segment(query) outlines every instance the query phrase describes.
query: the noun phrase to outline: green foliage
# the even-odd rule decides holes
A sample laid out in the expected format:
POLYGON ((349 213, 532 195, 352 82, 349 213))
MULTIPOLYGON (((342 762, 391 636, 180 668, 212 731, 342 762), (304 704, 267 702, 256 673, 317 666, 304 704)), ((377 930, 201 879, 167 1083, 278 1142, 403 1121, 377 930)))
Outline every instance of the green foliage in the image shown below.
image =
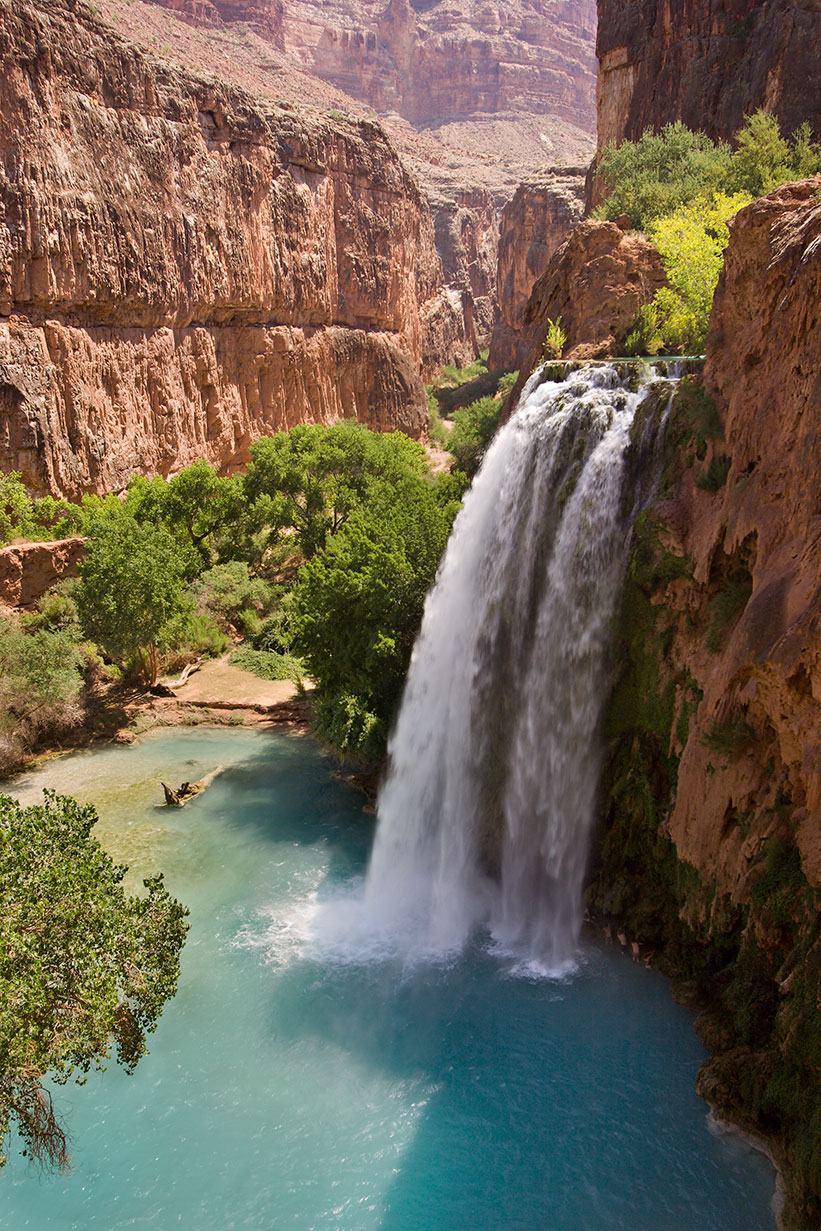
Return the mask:
POLYGON ((561 324, 561 318, 559 317, 555 320, 548 319, 547 328, 542 351, 543 358, 548 361, 561 359, 567 339, 567 335, 561 324))
POLYGON ((36 521, 33 504, 22 481, 22 476, 18 471, 0 475, 0 543, 7 543, 13 538, 27 538, 36 532, 36 521))
POLYGON ((623 348, 625 356, 640 356, 657 354, 663 346, 663 339, 659 331, 658 314, 658 308, 654 301, 639 308, 633 323, 627 335, 623 348))
POLYGON ((723 588, 710 599, 707 609, 710 620, 705 643, 710 653, 716 653, 721 646, 724 634, 728 628, 735 624, 746 606, 752 591, 752 579, 746 568, 740 567, 735 574, 729 577, 723 588))
POLYGON ((168 624, 192 606, 192 600, 185 589, 186 559, 178 543, 164 527, 140 524, 125 513, 116 519, 94 523, 88 537, 86 557, 80 567, 81 583, 77 591, 77 604, 84 629, 115 661, 121 664, 134 657, 139 660, 146 683, 154 685, 159 670, 158 647, 168 624))
POLYGON ((0 796, 0 1150, 11 1126, 17 1126, 31 1159, 62 1168, 69 1164, 65 1133, 53 1111, 51 1094, 41 1085, 46 1075, 60 1083, 102 1067, 114 1049, 118 1061, 130 1072, 146 1050, 146 1035, 153 1031, 165 1002, 175 994, 187 912, 164 888, 161 875, 145 881, 146 897, 126 897, 120 885, 126 869, 116 866, 89 833, 98 819, 93 808, 46 791, 43 804, 24 807, 11 798, 0 796))
POLYGON ((379 483, 400 483, 407 476, 423 474, 427 468, 424 448, 400 432, 385 434, 373 432, 350 419, 330 426, 298 425, 289 432, 258 440, 251 448, 252 462, 243 479, 243 490, 250 506, 251 525, 265 536, 267 546, 293 544, 293 553, 309 559, 335 535, 379 483))
POLYGON ((248 564, 242 561, 232 561, 224 564, 217 565, 205 572, 193 585, 193 590, 199 610, 212 616, 223 630, 233 627, 248 635, 259 630, 262 617, 270 612, 277 602, 277 591, 260 578, 251 575, 248 564))
POLYGON ((486 396, 467 406, 454 411, 453 426, 448 442, 448 449, 452 453, 456 467, 471 479, 478 470, 485 452, 497 428, 503 407, 503 401, 494 397, 486 396))
POLYGON ((647 129, 637 142, 626 141, 606 148, 596 173, 610 193, 596 212, 596 216, 610 219, 629 214, 634 229, 647 230, 655 221, 718 190, 726 183, 730 162, 730 150, 727 145, 714 143, 702 133, 693 132, 679 121, 663 127, 658 134, 647 129))
POLYGON ((737 718, 722 722, 712 721, 701 735, 701 743, 707 748, 718 753, 732 757, 738 756, 741 752, 750 747, 756 738, 756 729, 743 718, 737 718))
POLYGON ((514 371, 504 372, 499 378, 496 391, 498 396, 503 399, 509 395, 517 382, 519 375, 518 369, 514 371))
POLYGON ((706 471, 695 480, 695 486, 699 489, 714 493, 721 489, 725 484, 731 467, 732 461, 729 455, 722 453, 712 457, 706 471))
POLYGON ((752 198, 768 193, 784 183, 821 173, 821 145, 813 142, 809 124, 805 123, 796 130, 791 140, 782 137, 777 118, 760 109, 746 119, 745 124, 735 135, 736 148, 733 152, 727 182, 732 191, 748 193, 752 198))
POLYGON ((303 665, 299 659, 292 655, 269 650, 261 650, 243 646, 231 655, 230 662, 239 668, 265 680, 300 680, 304 672, 303 665))
POLYGON ((723 253, 729 239, 728 220, 751 199, 741 192, 730 197, 718 192, 709 204, 702 200, 679 208, 675 213, 658 219, 652 224, 651 234, 662 260, 670 285, 659 290, 653 299, 659 334, 665 347, 671 351, 700 354, 704 346, 714 292, 723 263, 723 253))
POLYGON ((334 747, 350 756, 369 761, 384 750, 384 741, 403 683, 428 588, 432 582, 448 536, 455 507, 452 501, 419 476, 407 476, 400 485, 384 485, 367 503, 355 510, 340 531, 300 570, 293 594, 292 634, 294 650, 303 657, 309 674, 318 682, 322 700, 316 711, 320 729, 328 736, 335 731, 334 747))
POLYGON ((123 511, 139 523, 165 527, 177 541, 186 564, 186 574, 190 579, 212 562, 217 551, 231 558, 239 540, 237 531, 246 511, 241 479, 221 477, 205 460, 198 460, 168 481, 160 477, 150 479, 138 476, 131 480, 123 511))

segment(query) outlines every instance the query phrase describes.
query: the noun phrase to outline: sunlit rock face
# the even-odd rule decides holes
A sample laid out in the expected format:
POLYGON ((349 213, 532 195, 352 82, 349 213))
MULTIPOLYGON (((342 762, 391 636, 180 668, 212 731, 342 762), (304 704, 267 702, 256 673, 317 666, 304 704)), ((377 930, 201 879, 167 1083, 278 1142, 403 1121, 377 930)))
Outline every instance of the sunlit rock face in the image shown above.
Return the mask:
POLYGON ((760 107, 777 115, 787 133, 807 119, 818 133, 821 129, 821 96, 807 84, 817 79, 821 42, 821 28, 816 0, 770 0, 762 4, 744 0, 686 0, 683 4, 670 0, 598 0, 598 139, 600 151, 610 142, 638 138, 645 129, 679 119, 692 128, 705 131, 713 138, 729 139, 748 114, 760 107))
POLYGON ((583 211, 584 179, 580 169, 578 174, 553 173, 522 184, 504 208, 501 215, 498 270, 499 319, 494 330, 489 359, 491 368, 520 368, 526 358, 528 346, 522 330, 526 306, 535 283, 545 272, 551 258, 581 219, 583 211))
POLYGON ((703 694, 693 731, 682 755, 670 832, 682 858, 716 881, 719 891, 743 900, 753 858, 784 823, 777 809, 763 807, 778 797, 789 798, 805 875, 813 885, 821 886, 821 765, 818 754, 821 719, 821 632, 818 625, 818 579, 821 574, 821 480, 817 418, 821 387, 817 358, 821 344, 821 205, 821 178, 784 187, 739 212, 731 226, 731 237, 713 308, 706 375, 723 421, 724 439, 711 448, 728 460, 727 479, 715 492, 704 491, 689 474, 676 501, 666 511, 667 532, 693 562, 695 589, 705 597, 718 592, 742 566, 749 575, 749 594, 716 653, 694 632, 673 649, 687 663, 703 694), (733 756, 718 757, 699 734, 742 717, 757 734, 733 756), (749 812, 753 820, 745 827, 734 819, 749 812))
POLYGON ((428 344, 428 317, 436 313, 443 283, 429 206, 377 123, 302 116, 160 63, 123 40, 71 0, 44 0, 0 7, 6 64, 0 83, 0 194, 4 203, 0 238, 0 466, 21 471, 32 487, 70 494, 121 488, 135 471, 169 474, 201 456, 226 469, 244 463, 254 437, 302 421, 326 421, 350 414, 378 428, 401 428, 416 437, 423 429, 427 412, 419 365, 448 359, 465 334, 459 318, 439 333, 445 354, 428 344))

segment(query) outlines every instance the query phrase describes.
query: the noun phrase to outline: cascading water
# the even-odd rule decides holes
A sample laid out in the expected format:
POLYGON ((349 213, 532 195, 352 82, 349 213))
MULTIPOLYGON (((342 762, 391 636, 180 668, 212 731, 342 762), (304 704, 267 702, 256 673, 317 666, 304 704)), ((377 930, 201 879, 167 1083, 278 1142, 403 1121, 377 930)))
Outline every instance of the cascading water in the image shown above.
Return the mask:
POLYGON ((623 497, 624 460, 634 414, 651 385, 630 392, 611 365, 582 368, 560 384, 532 377, 509 424, 498 434, 466 499, 426 606, 390 751, 390 771, 379 798, 377 834, 365 889, 365 913, 372 928, 391 935, 410 956, 459 950, 478 924, 486 924, 501 946, 555 971, 573 959, 581 922, 581 892, 600 768, 599 724, 607 687, 609 633, 627 555, 630 521, 623 497))

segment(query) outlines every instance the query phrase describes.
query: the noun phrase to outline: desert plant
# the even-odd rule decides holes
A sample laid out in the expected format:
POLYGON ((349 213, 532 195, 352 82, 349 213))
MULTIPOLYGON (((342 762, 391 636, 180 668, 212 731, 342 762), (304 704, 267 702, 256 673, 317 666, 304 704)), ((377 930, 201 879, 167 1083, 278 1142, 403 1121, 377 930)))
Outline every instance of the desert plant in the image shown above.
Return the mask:
POLYGON ((567 335, 561 324, 561 317, 557 317, 556 320, 548 319, 546 336, 544 340, 542 354, 544 359, 551 360, 557 360, 561 358, 567 339, 567 335))

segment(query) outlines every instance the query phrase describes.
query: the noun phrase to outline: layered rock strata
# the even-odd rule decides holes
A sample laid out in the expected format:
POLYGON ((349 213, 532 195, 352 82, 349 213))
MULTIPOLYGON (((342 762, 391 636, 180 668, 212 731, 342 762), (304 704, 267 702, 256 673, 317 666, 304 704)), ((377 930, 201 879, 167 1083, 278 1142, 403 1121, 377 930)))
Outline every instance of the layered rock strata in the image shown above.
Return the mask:
POLYGON ((582 217, 584 206, 584 170, 574 172, 568 169, 520 185, 513 197, 505 206, 501 214, 497 274, 499 318, 494 328, 489 357, 490 369, 520 368, 527 358, 528 341, 523 331, 525 312, 534 285, 547 270, 550 260, 582 217))
POLYGON ((440 125, 482 114, 509 112, 546 113, 591 132, 595 124, 593 39, 595 28, 595 6, 591 0, 509 0, 503 5, 466 0, 444 3, 439 0, 389 0, 389 4, 335 0, 296 0, 286 6, 283 24, 285 47, 316 75, 383 113, 396 112, 417 126, 440 125))
POLYGON ((445 282, 449 290, 458 294, 464 305, 463 312, 468 323, 466 332, 473 344, 474 353, 489 342, 497 314, 497 294, 496 271, 499 240, 499 221, 494 202, 489 193, 480 188, 466 188, 446 196, 433 195, 431 199, 437 250, 442 261, 445 282))
POLYGON ((685 978, 688 997, 703 1011, 696 1025, 713 1055, 699 1073, 699 1090, 722 1114, 769 1137, 786 1169, 789 1227, 815 1228, 821 1219, 821 933, 821 760, 818 734, 821 729, 821 446, 816 415, 821 399, 821 183, 821 178, 780 189, 737 214, 713 307, 705 379, 681 389, 668 424, 661 498, 638 520, 617 653, 617 682, 608 722, 611 756, 604 792, 608 822, 592 901, 658 953, 666 970, 685 978))
POLYGON ((34 605, 40 597, 64 579, 78 575, 78 563, 84 558, 85 540, 80 536, 43 543, 28 543, 0 548, 0 604, 15 608, 28 607, 34 605))
POLYGON ((787 133, 807 119, 821 135, 821 95, 808 84, 817 80, 821 49, 821 17, 817 0, 728 0, 686 0, 684 4, 666 0, 598 0, 597 52, 599 60, 597 95, 599 151, 611 142, 637 139, 645 129, 679 119, 693 129, 704 130, 713 138, 729 139, 749 114, 760 107, 776 115, 787 133))
POLYGON ((428 205, 376 123, 298 117, 289 109, 266 109, 243 93, 157 63, 95 22, 93 14, 75 0, 41 0, 27 5, 0 0, 0 27, 9 66, 0 79, 0 467, 21 470, 33 488, 67 494, 120 489, 134 471, 169 474, 201 455, 224 469, 244 463, 252 438, 293 424, 353 415, 375 427, 423 431, 427 403, 417 371, 425 355, 440 362, 465 342, 459 319, 436 325, 445 354, 431 355, 427 317, 440 311, 442 276, 428 205))
POLYGON ((566 335, 563 357, 573 359, 605 358, 619 353, 639 307, 651 301, 655 293, 666 281, 659 253, 639 234, 622 231, 616 223, 589 219, 579 223, 552 257, 544 274, 536 281, 524 311, 517 354, 521 364, 519 377, 507 406, 512 408, 527 378, 541 360, 549 322, 559 322, 566 335))

